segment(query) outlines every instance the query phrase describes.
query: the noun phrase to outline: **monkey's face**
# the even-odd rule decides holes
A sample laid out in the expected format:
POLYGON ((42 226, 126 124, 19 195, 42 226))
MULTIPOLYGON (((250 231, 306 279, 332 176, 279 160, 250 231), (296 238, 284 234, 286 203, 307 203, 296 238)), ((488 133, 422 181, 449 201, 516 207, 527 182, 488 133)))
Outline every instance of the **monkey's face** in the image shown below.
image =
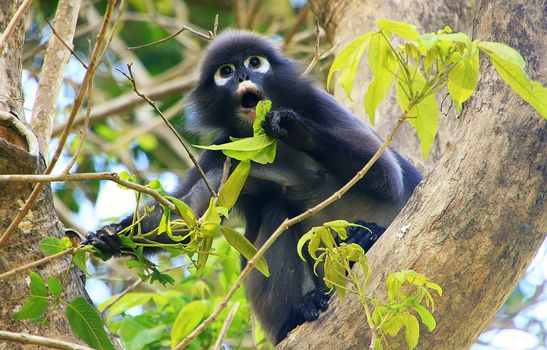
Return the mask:
POLYGON ((242 137, 252 135, 252 123, 256 117, 256 106, 260 100, 270 99, 275 107, 284 107, 287 98, 279 96, 279 90, 287 91, 289 95, 293 94, 286 86, 292 86, 291 80, 295 76, 300 76, 292 68, 292 64, 269 40, 254 33, 238 31, 228 31, 216 38, 209 48, 203 60, 201 71, 197 86, 187 99, 188 105, 186 115, 193 126, 198 126, 197 130, 219 129, 231 136, 242 137))
POLYGON ((272 68, 267 58, 259 55, 253 55, 246 57, 238 57, 229 63, 222 64, 215 72, 214 77, 214 83, 219 90, 224 90, 232 96, 232 101, 235 102, 236 112, 244 123, 252 124, 256 117, 256 107, 258 102, 265 99, 265 94, 262 85, 264 77, 272 73, 272 68))

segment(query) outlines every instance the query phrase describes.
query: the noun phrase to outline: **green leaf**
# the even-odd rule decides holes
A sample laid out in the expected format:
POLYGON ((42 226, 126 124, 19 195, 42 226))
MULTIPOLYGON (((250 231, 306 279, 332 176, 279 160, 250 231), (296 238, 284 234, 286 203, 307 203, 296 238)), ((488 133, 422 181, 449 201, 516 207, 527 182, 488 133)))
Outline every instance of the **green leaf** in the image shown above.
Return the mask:
POLYGON ((262 100, 264 101, 259 101, 256 107, 256 118, 254 122, 253 123, 253 131, 255 136, 265 133, 262 127, 262 122, 264 121, 266 114, 270 111, 272 103, 270 100, 262 100))
POLYGON ((405 39, 410 40, 417 40, 420 36, 420 35, 415 26, 407 23, 385 19, 380 19, 376 21, 377 26, 383 31, 388 31, 392 32, 405 39))
POLYGON ((249 161, 241 161, 237 166, 224 184, 219 191, 218 206, 230 209, 234 206, 245 183, 247 178, 250 171, 251 166, 249 161))
POLYGON ((425 285, 426 287, 434 290, 437 291, 438 295, 441 296, 442 296, 442 289, 438 284, 431 282, 426 282, 425 285))
POLYGON ((86 263, 87 257, 85 251, 79 250, 78 249, 73 256, 72 260, 78 269, 85 273, 87 272, 87 267, 86 263))
POLYGON ((13 315, 13 319, 17 320, 30 319, 35 319, 40 318, 47 309, 49 299, 47 297, 39 296, 31 296, 26 299, 25 303, 20 311, 13 315))
MULTIPOLYGON (((114 317, 120 315, 133 307, 145 304, 153 297, 153 293, 128 293, 123 296, 110 307, 109 310, 108 320, 110 320, 114 317)), ((101 312, 104 311, 106 307, 112 300, 109 299, 97 307, 101 312)), ((116 296, 112 297, 115 298, 116 296)))
POLYGON ((375 112, 380 104, 387 96, 395 78, 395 74, 398 66, 396 59, 390 58, 386 67, 382 67, 374 76, 367 89, 365 96, 364 107, 373 125, 375 122, 375 112))
POLYGON ((196 217, 193 211, 186 203, 179 199, 175 197, 169 196, 165 196, 169 200, 174 204, 177 209, 178 213, 184 221, 185 221, 189 228, 195 228, 198 226, 197 222, 196 217))
POLYGON ((174 322, 172 327, 171 338, 171 348, 175 347, 181 340, 197 327, 205 316, 206 310, 206 306, 204 302, 199 300, 191 302, 181 309, 176 318, 174 322))
POLYGON ((383 322, 381 328, 384 332, 390 336, 394 337, 395 336, 399 333, 402 328, 404 315, 398 314, 396 314, 391 317, 383 322))
POLYGON ((331 85, 330 83, 332 76, 335 72, 341 71, 341 74, 339 78, 339 82, 346 92, 346 93, 351 100, 351 90, 358 66, 362 56, 369 42, 370 37, 375 33, 373 32, 367 32, 353 41, 339 53, 333 62, 329 71, 327 79, 327 89, 329 89, 331 85))
POLYGON ((392 301, 397 300, 397 299, 400 294, 400 290, 402 283, 397 277, 397 273, 390 273, 387 278, 385 282, 389 300, 392 301))
POLYGON ((489 57, 498 73, 505 82, 520 96, 539 112, 540 115, 547 119, 547 88, 529 78, 524 70, 524 61, 518 52, 510 47, 501 43, 485 42, 480 42, 479 46, 489 57))
POLYGON ((62 240, 54 237, 48 237, 40 241, 39 246, 40 250, 46 255, 53 255, 61 252, 65 250, 66 250, 65 244, 64 244, 62 240))
POLYGON ((215 198, 211 196, 208 208, 203 215, 202 223, 200 228, 200 232, 205 236, 210 237, 217 237, 220 233, 220 229, 221 217, 216 209, 215 202, 215 198))
POLYGON ((220 150, 227 156, 241 161, 248 160, 252 160, 262 164, 271 163, 275 158, 275 154, 277 142, 275 139, 266 134, 259 134, 259 135, 247 138, 239 139, 235 140, 235 141, 219 145, 201 146, 196 145, 196 147, 211 150, 220 150))
MULTIPOLYGON (((422 100, 410 108, 410 102, 403 89, 403 82, 398 80, 396 88, 397 101, 403 112, 409 112, 407 120, 416 130, 419 138, 423 158, 426 159, 437 132, 438 126, 439 109, 436 101, 434 95, 430 94, 422 98, 422 100)), ((423 90, 426 81, 418 74, 416 74, 412 86, 415 93, 423 90)))
MULTIPOLYGON (((317 229, 316 227, 313 227, 300 238, 297 244, 297 251, 301 259, 304 261, 306 260, 304 256, 303 255, 303 248, 306 243, 306 242, 310 241, 310 245, 311 244, 311 240, 315 238, 316 237, 315 233, 317 229)), ((312 252, 310 248, 308 248, 310 253, 310 255, 314 256, 316 255, 312 255, 312 252)))
POLYGON ((419 340, 419 323, 415 316, 408 314, 406 314, 404 318, 405 329, 404 334, 405 339, 409 349, 410 350, 414 349, 417 345, 419 340))
POLYGON ((207 262, 210 255, 211 250, 213 241, 213 237, 204 237, 201 242, 201 244, 199 248, 198 256, 196 264, 196 274, 198 277, 202 275, 203 272, 207 262))
POLYGON ((103 322, 94 307, 87 302, 83 297, 77 297, 67 305, 66 315, 70 325, 75 334, 81 338, 82 340, 95 349, 115 349, 105 330, 103 322))
POLYGON ((161 340, 166 326, 161 324, 154 327, 151 327, 141 322, 136 318, 131 316, 125 316, 119 329, 119 334, 124 346, 126 350, 136 350, 149 349, 151 344, 161 340))
POLYGON ((388 64, 388 60, 390 51, 390 47, 388 43, 381 33, 378 32, 373 34, 370 38, 370 41, 368 51, 368 63, 371 70, 374 74, 378 74, 381 70, 384 67, 388 64))
POLYGON ((61 283, 59 281, 56 276, 50 276, 48 279, 48 289, 49 293, 50 293, 56 297, 59 297, 61 293, 62 289, 61 283))
POLYGON ((430 312, 426 308, 419 304, 415 304, 417 305, 412 305, 412 307, 419 315, 421 319, 423 324, 427 326, 427 327, 430 333, 431 332, 436 328, 436 322, 434 318, 430 312))
POLYGON ((451 97, 455 104, 456 110, 458 114, 461 113, 462 103, 466 101, 476 90, 479 74, 479 51, 475 49, 459 61, 458 60, 449 73, 447 86, 451 97))
POLYGON ((41 317, 43 313, 47 310, 48 302, 49 301, 45 282, 40 275, 36 273, 31 271, 30 274, 30 286, 31 296, 26 299, 25 303, 20 311, 13 315, 14 320, 31 319, 36 319, 41 317))
MULTIPOLYGON (((228 243, 232 246, 238 251, 248 260, 252 258, 256 255, 257 251, 256 247, 244 236, 240 234, 236 231, 230 227, 222 226, 221 229, 224 236, 228 243)), ((269 277, 269 269, 266 261, 264 257, 261 257, 255 266, 264 276, 269 277)))
POLYGON ((324 277, 326 285, 331 288, 334 286, 336 292, 341 300, 344 300, 347 291, 346 284, 346 272, 342 265, 331 255, 327 255, 324 266, 325 272, 325 277, 324 277))
POLYGON ((460 42, 470 46, 471 42, 470 38, 467 34, 460 32, 457 33, 445 34, 440 34, 436 37, 440 40, 448 41, 453 42, 460 42))
POLYGON ((156 179, 155 179, 146 184, 146 187, 150 188, 158 192, 163 196, 167 195, 160 181, 156 179))

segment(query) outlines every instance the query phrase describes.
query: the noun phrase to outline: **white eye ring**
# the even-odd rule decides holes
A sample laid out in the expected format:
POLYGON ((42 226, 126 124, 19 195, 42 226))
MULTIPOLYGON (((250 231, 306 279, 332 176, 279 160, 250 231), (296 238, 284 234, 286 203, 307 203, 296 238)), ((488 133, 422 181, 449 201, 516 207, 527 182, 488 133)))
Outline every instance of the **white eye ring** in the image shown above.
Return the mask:
POLYGON ((216 85, 219 86, 223 86, 227 84, 229 80, 233 77, 235 70, 235 66, 232 64, 224 64, 215 72, 214 79, 216 85), (226 68, 232 69, 231 70, 230 72, 226 72, 226 68))
POLYGON ((260 73, 265 73, 269 71, 270 69, 270 65, 268 61, 265 57, 261 56, 254 55, 245 59, 244 64, 247 68, 260 73), (255 58, 259 60, 259 65, 255 66, 251 66, 251 59, 255 59, 255 58))

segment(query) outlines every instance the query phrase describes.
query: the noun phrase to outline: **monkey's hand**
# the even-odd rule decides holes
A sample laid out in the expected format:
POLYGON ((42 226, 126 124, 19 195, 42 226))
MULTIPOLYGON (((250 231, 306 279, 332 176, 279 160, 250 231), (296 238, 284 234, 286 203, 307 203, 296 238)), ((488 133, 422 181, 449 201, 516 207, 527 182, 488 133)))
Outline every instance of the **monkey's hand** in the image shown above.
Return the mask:
POLYGON ((310 126, 301 116, 291 109, 282 108, 278 110, 269 111, 266 115, 262 125, 267 134, 288 144, 294 147, 306 150, 313 149, 315 144, 313 134, 314 136, 313 130, 310 126))
POLYGON ((89 244, 93 246, 96 250, 99 257, 104 260, 107 260, 113 256, 117 256, 121 255, 121 251, 122 241, 118 233, 124 226, 117 224, 112 224, 104 227, 96 232, 88 233, 85 237, 81 244, 89 244))

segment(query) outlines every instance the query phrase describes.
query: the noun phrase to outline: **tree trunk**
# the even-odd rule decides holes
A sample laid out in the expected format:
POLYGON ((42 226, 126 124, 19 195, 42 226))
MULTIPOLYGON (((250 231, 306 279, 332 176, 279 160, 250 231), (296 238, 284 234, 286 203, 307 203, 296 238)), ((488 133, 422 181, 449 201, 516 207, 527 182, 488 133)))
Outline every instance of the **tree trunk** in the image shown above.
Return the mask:
MULTIPOLYGON (((483 59, 478 91, 467 105, 452 138, 435 167, 418 188, 408 204, 368 255, 372 273, 367 296, 386 300, 385 279, 388 273, 405 269, 412 269, 424 274, 443 287, 444 294, 437 300, 435 314, 437 329, 431 334, 422 325, 419 349, 462 349, 470 347, 490 321, 530 264, 547 232, 547 211, 545 199, 547 122, 535 110, 507 87, 498 76, 493 67, 483 59), (407 225, 411 225, 404 233, 401 228, 407 225)), ((473 31, 478 39, 505 42, 520 51, 528 63, 527 73, 535 80, 545 82, 547 78, 545 63, 546 46, 544 36, 546 26, 543 1, 516 0, 511 2, 499 0, 477 1, 473 31)), ((283 349, 338 349, 366 349, 370 342, 370 333, 357 299, 350 296, 342 304, 336 297, 328 311, 315 322, 309 322, 295 330, 278 348, 283 349)), ((355 17, 364 12, 359 6, 382 7, 382 12, 365 12, 380 17, 395 17, 412 22, 416 13, 399 5, 391 13, 383 12, 389 6, 379 1, 369 1, 354 8, 357 1, 313 2, 331 35, 336 39, 348 30, 357 30, 350 23, 360 22, 355 17)), ((439 1, 431 1, 421 6, 431 6, 432 10, 422 20, 437 28, 451 19, 446 14, 453 10, 439 1), (439 22, 431 20, 432 16, 439 18, 439 22)), ((362 32, 371 28, 370 18, 362 18, 359 27, 362 32)))
MULTIPOLYGON (((23 109, 23 95, 21 87, 21 79, 22 65, 21 60, 22 48, 25 31, 23 18, 9 39, 0 58, 0 174, 30 174, 42 172, 44 168, 44 158, 39 154, 36 140, 25 121, 23 109)), ((38 247, 41 239, 50 236, 62 237, 64 229, 58 218, 53 206, 51 188, 45 185, 33 207, 7 242, 6 246, 0 248, 0 274, 43 257, 38 247)), ((29 333, 78 343, 82 343, 71 331, 63 312, 55 311, 51 313, 51 324, 47 325, 12 320, 14 313, 20 310, 29 292, 28 270, 0 282, 0 329, 15 332, 29 333)), ((34 185, 27 183, 14 183, 0 182, 0 235, 4 233, 19 209, 27 199, 34 185)), ((52 261, 33 270, 45 278, 52 275, 57 276, 61 282, 69 265, 69 258, 52 261)), ((73 269, 68 276, 62 296, 68 300, 85 293, 81 275, 73 269)), ((0 33, 4 33, 7 25, 20 5, 22 1, 0 0, 0 33)), ((22 349, 24 345, 0 341, 0 349, 22 349)))

